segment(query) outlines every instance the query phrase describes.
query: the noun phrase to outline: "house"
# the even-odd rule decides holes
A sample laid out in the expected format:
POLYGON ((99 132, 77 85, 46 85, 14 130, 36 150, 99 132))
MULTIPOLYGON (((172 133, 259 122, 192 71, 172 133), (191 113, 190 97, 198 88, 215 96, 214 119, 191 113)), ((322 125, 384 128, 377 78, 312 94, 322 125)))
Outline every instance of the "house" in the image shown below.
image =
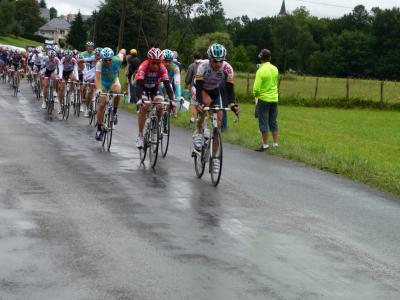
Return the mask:
POLYGON ((39 28, 38 34, 46 38, 47 39, 53 40, 55 43, 59 44, 59 40, 61 39, 65 39, 67 36, 69 32, 71 26, 70 23, 63 18, 54 18, 47 23, 39 28))

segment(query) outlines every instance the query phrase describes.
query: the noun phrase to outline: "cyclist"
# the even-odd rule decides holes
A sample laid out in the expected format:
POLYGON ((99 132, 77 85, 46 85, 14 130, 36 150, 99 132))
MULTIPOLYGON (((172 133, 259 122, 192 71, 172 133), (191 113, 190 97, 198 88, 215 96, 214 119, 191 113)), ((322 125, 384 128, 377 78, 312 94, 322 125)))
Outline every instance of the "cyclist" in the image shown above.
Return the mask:
MULTIPOLYGON (((113 50, 107 47, 101 50, 101 60, 98 61, 96 65, 96 73, 95 82, 96 86, 100 92, 104 92, 121 93, 121 87, 118 76, 119 76, 119 71, 125 55, 126 55, 126 50, 122 48, 119 52, 115 57, 113 50)), ((101 141, 103 137, 102 122, 103 122, 105 107, 107 103, 108 99, 105 95, 100 100, 97 115, 97 123, 98 129, 96 133, 96 140, 101 141)), ((117 116, 117 112, 119 101, 119 97, 114 97, 114 121, 115 126, 118 122, 117 116)))
POLYGON ((191 114, 190 123, 194 123, 197 115, 197 106, 198 104, 196 98, 196 90, 194 86, 196 73, 199 66, 203 61, 202 58, 202 54, 199 52, 194 52, 193 55, 194 63, 190 64, 187 70, 185 80, 185 87, 189 90, 191 101, 190 112, 191 114))
MULTIPOLYGON (((163 52, 164 59, 163 62, 167 70, 170 83, 172 86, 172 90, 173 88, 175 98, 169 100, 175 100, 181 101, 182 100, 181 91, 181 81, 180 70, 178 66, 178 65, 173 62, 174 58, 174 52, 166 48, 163 52)), ((172 111, 175 116, 176 113, 176 105, 175 101, 173 101, 172 104, 172 111)))
MULTIPOLYGON (((66 81, 70 80, 74 82, 78 80, 79 76, 78 71, 78 66, 76 61, 73 57, 73 52, 68 49, 64 51, 64 56, 61 60, 60 64, 59 65, 59 70, 58 79, 60 79, 66 81)), ((64 94, 65 86, 63 82, 61 81, 58 87, 58 97, 60 100, 60 105, 58 113, 60 114, 61 112, 61 106, 64 102, 64 94)))
POLYGON ((17 71, 23 66, 24 60, 19 50, 17 49, 16 49, 11 59, 11 65, 12 63, 11 72, 11 76, 15 75, 14 74, 15 71, 19 82, 20 78, 20 73, 17 71))
POLYGON ((42 51, 41 47, 38 47, 34 49, 34 52, 32 56, 31 60, 32 64, 33 62, 34 82, 36 82, 38 74, 41 69, 41 67, 43 56, 41 52, 42 51))
MULTIPOLYGON (((83 59, 90 58, 94 57, 95 53, 94 44, 92 41, 87 41, 86 44, 86 51, 82 52, 81 54, 83 57, 83 59)), ((92 69, 95 65, 94 63, 94 66, 89 62, 87 62, 85 63, 87 70, 88 70, 92 69)))
MULTIPOLYGON (((225 61, 227 52, 224 46, 216 43, 209 46, 207 51, 208 59, 201 63, 197 70, 195 79, 196 97, 199 104, 198 108, 199 112, 199 120, 197 126, 197 131, 193 136, 194 147, 198 150, 200 150, 202 146, 202 138, 201 134, 205 116, 204 108, 214 105, 218 105, 222 108, 222 101, 220 93, 220 85, 224 81, 229 105, 232 111, 236 114, 240 113, 240 108, 234 101, 235 97, 234 92, 234 72, 232 67, 229 63, 225 61)), ((218 111, 218 127, 221 128, 222 118, 222 112, 218 111)))
MULTIPOLYGON (((99 60, 100 62, 102 48, 98 47, 94 50, 94 54, 95 55, 91 56, 84 57, 80 60, 85 63, 86 67, 86 71, 84 72, 83 77, 84 82, 89 83, 94 83, 95 81, 96 69, 96 65, 99 60)), ((88 88, 86 95, 85 103, 86 105, 84 109, 84 117, 88 117, 89 115, 88 107, 93 98, 95 87, 94 85, 89 85, 88 88)), ((83 54, 80 55, 84 56, 83 54)))
MULTIPOLYGON (((162 64, 163 54, 159 48, 151 48, 147 54, 147 59, 139 67, 136 77, 136 84, 138 99, 139 99, 138 104, 140 108, 138 120, 139 128, 139 133, 136 141, 136 145, 139 149, 143 147, 143 133, 148 105, 143 103, 142 99, 146 99, 143 96, 143 92, 149 93, 151 97, 161 96, 162 94, 160 83, 162 81, 167 92, 169 99, 173 99, 173 94, 166 67, 162 64)), ((162 117, 163 107, 160 103, 157 107, 158 120, 162 117)))
POLYGON ((46 101, 48 93, 49 83, 49 78, 53 79, 55 82, 57 75, 58 67, 60 63, 59 59, 55 56, 58 56, 54 50, 50 50, 49 52, 48 50, 48 56, 43 58, 44 63, 44 67, 41 71, 41 73, 44 77, 43 82, 43 92, 44 98, 42 104, 42 109, 46 109, 46 101))

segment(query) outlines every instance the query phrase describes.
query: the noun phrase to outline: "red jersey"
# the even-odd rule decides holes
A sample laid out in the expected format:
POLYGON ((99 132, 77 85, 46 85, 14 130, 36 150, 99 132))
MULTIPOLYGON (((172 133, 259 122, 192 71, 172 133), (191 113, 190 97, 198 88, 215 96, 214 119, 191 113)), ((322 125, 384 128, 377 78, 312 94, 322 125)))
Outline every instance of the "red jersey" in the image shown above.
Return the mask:
POLYGON ((136 80, 144 80, 144 87, 147 89, 153 89, 159 85, 161 81, 169 81, 168 72, 165 66, 161 63, 160 66, 159 70, 156 72, 152 72, 150 69, 149 61, 145 60, 139 67, 136 76, 135 75, 136 80))

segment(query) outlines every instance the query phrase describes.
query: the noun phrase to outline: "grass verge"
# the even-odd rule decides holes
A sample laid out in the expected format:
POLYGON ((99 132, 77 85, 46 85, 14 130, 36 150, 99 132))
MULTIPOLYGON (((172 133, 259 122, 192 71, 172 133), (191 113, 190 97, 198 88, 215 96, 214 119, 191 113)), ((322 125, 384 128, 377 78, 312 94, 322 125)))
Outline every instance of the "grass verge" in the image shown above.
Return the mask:
POLYGON ((38 42, 22 38, 13 36, 0 36, 0 44, 10 45, 13 46, 20 47, 24 48, 29 45, 36 46, 43 45, 43 44, 38 42))
MULTIPOLYGON (((268 155, 276 155, 288 159, 305 163, 311 166, 337 174, 343 175, 349 178, 400 196, 400 134, 400 120, 398 112, 367 109, 351 109, 317 108, 286 106, 281 105, 279 108, 280 148, 269 150, 268 155)), ((231 113, 229 113, 229 129, 223 133, 224 141, 252 149, 258 148, 261 142, 257 121, 254 117, 254 105, 248 104, 242 104, 240 122, 235 124, 231 113)), ((188 113, 183 113, 173 120, 174 125, 188 128, 188 113)), ((135 111, 134 106, 126 105, 127 110, 135 111)))

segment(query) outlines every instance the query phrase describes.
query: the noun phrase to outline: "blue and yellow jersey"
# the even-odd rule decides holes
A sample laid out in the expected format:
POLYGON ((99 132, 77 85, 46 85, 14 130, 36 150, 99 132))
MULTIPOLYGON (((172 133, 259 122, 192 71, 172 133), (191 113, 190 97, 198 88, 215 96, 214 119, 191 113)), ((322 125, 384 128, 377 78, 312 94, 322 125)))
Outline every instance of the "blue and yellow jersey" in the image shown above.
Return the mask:
POLYGON ((119 81, 118 76, 119 78, 119 72, 121 65, 123 61, 123 56, 121 55, 117 55, 112 58, 112 62, 110 66, 108 66, 104 65, 102 60, 98 61, 96 67, 96 73, 100 72, 101 74, 100 80, 101 88, 105 89, 108 92, 110 88, 115 82, 119 81))

